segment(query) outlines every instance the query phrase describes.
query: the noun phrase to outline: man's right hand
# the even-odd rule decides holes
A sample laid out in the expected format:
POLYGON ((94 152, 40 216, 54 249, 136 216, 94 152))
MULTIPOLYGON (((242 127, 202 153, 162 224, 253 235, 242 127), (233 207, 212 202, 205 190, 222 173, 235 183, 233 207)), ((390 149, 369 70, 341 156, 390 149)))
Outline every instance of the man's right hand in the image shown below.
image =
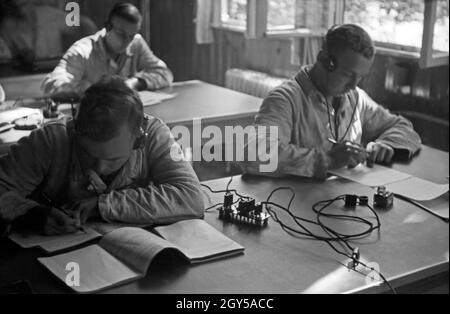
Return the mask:
POLYGON ((42 205, 30 209, 25 215, 20 217, 14 221, 14 227, 23 230, 30 229, 45 235, 55 235, 69 233, 73 233, 79 230, 80 224, 79 220, 66 214, 59 209, 42 205))
POLYGON ((80 228, 80 224, 79 219, 76 219, 75 216, 69 216, 60 210, 52 207, 48 214, 43 227, 43 234, 48 235, 53 235, 71 233, 77 232, 80 228))
POLYGON ((67 89, 66 86, 70 85, 74 78, 72 74, 64 72, 65 73, 53 73, 50 75, 46 76, 41 84, 41 89, 44 93, 46 95, 51 95, 63 92, 67 89))
POLYGON ((366 153, 364 149, 358 145, 347 142, 342 142, 344 143, 335 144, 331 150, 327 153, 328 169, 334 169, 341 168, 347 166, 352 168, 365 161, 366 157, 366 153))

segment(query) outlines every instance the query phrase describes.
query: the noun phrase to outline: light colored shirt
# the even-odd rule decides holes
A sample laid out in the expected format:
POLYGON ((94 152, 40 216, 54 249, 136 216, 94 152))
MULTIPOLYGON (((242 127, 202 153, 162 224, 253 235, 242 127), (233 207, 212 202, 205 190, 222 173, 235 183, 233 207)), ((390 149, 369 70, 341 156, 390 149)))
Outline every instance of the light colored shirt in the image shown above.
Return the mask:
POLYGON ((44 91, 53 86, 64 86, 64 91, 74 92, 80 94, 90 86, 95 83, 104 75, 119 75, 125 78, 130 78, 135 77, 141 79, 145 84, 145 88, 149 90, 157 89, 169 86, 173 81, 173 75, 164 62, 154 55, 145 41, 140 34, 136 34, 124 53, 120 55, 116 60, 112 59, 105 44, 106 29, 102 29, 95 34, 84 38, 74 43, 68 50, 54 70, 44 78, 42 86, 44 91))
MULTIPOLYGON (((385 143, 393 147, 396 153, 405 152, 409 158, 420 149, 421 140, 409 121, 402 117, 391 113, 386 109, 374 102, 364 90, 357 88, 340 97, 341 105, 336 113, 332 105, 327 103, 324 97, 313 84, 309 77, 310 66, 306 66, 294 77, 273 90, 265 99, 255 119, 255 125, 270 126, 278 126, 278 136, 276 144, 278 148, 278 167, 274 173, 268 173, 264 175, 292 175, 322 178, 326 176, 328 169, 326 154, 334 146, 327 138, 336 138, 340 141, 348 140, 365 146, 370 142, 375 141, 385 143)), ((258 174, 259 170, 260 160, 244 162, 242 166, 246 172, 258 174)), ((265 140, 273 143, 274 139, 267 134, 265 140)))
POLYGON ((40 203, 46 201, 42 197, 43 193, 59 205, 64 204, 69 201, 98 195, 98 206, 101 217, 107 221, 149 224, 174 222, 183 219, 202 217, 204 208, 201 188, 197 177, 189 163, 183 160, 174 160, 170 152, 173 145, 177 145, 171 135, 169 128, 158 119, 151 117, 147 129, 148 135, 142 148, 136 149, 125 164, 108 184, 97 181, 93 182, 89 171, 81 169, 77 147, 74 143, 74 129, 61 123, 51 124, 35 131, 11 147, 8 155, 0 159, 0 218, 12 221, 40 203), (92 184, 105 186, 100 192, 92 189, 92 184))

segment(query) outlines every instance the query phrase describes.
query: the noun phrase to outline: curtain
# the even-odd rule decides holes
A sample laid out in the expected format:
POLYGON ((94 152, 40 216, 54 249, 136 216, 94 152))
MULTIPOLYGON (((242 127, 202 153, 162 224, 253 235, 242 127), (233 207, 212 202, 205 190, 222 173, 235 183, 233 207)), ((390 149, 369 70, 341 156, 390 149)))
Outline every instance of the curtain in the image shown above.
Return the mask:
POLYGON ((214 42, 212 27, 213 14, 214 6, 217 1, 207 0, 196 0, 196 40, 197 44, 209 44, 214 42))

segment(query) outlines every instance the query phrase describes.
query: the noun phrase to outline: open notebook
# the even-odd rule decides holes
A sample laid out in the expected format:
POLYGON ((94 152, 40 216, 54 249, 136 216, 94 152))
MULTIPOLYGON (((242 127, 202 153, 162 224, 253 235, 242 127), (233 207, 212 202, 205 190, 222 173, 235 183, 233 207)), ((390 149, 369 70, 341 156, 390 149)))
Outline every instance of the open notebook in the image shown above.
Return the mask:
POLYGON ((199 219, 179 221, 171 225, 154 228, 155 234, 144 229, 132 227, 121 228, 113 231, 104 236, 98 245, 93 245, 67 253, 45 258, 37 259, 55 275, 64 282, 67 275, 66 265, 71 262, 78 262, 80 273, 80 285, 71 287, 74 291, 82 293, 94 292, 141 278, 145 276, 152 261, 161 251, 168 249, 178 250, 190 263, 200 263, 237 254, 243 253, 244 247, 230 239, 204 221, 199 219))
POLYGON ((111 223, 96 221, 90 222, 83 226, 83 231, 79 231, 75 233, 51 236, 42 235, 32 231, 15 232, 8 236, 11 240, 23 248, 39 247, 48 253, 52 253, 70 248, 90 241, 98 238, 114 230, 125 227, 138 227, 142 228, 147 226, 146 225, 119 223, 111 223))
POLYGON ((75 233, 69 234, 50 236, 41 235, 33 232, 12 233, 9 237, 11 240, 19 245, 23 248, 40 247, 46 252, 51 253, 72 247, 89 241, 98 238, 102 235, 95 230, 91 228, 85 227, 83 231, 79 231, 75 233))

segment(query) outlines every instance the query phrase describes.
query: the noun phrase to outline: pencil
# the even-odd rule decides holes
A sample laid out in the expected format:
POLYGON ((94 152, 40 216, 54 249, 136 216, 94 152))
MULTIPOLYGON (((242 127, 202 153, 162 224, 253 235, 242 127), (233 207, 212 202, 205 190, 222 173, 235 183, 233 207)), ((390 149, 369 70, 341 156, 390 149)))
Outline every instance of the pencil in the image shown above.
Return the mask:
MULTIPOLYGON (((366 153, 367 154, 369 154, 369 152, 364 148, 360 145, 351 141, 344 141, 352 145, 358 147, 356 148, 366 153)), ((338 144, 340 143, 336 141, 336 140, 332 138, 328 138, 328 141, 332 143, 337 145, 338 144)))
MULTIPOLYGON (((45 200, 46 200, 49 205, 61 211, 66 215, 73 218, 72 213, 56 205, 55 203, 46 193, 42 192, 41 194, 45 200)), ((86 233, 87 233, 85 229, 81 226, 77 228, 79 229, 78 230, 83 232, 86 233)))

